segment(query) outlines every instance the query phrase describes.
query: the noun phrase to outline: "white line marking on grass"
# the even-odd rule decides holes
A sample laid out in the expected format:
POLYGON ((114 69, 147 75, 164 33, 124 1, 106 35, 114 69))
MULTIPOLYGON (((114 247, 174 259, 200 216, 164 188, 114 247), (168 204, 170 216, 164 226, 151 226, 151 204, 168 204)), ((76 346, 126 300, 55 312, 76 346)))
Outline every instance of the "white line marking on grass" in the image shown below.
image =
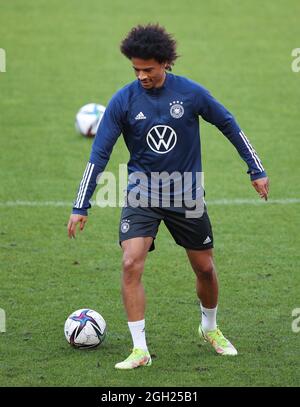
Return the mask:
POLYGON ((0 207, 15 207, 19 206, 38 207, 48 207, 46 206, 53 207, 68 207, 72 206, 72 202, 62 201, 27 201, 15 200, 17 201, 12 201, 0 202, 0 207))
POLYGON ((268 199, 268 201, 267 202, 263 200, 258 198, 259 199, 219 199, 208 201, 208 205, 254 205, 269 204, 267 203, 274 204, 283 204, 281 205, 290 204, 296 204, 300 203, 300 199, 298 198, 275 199, 268 199))
MULTIPOLYGON (((293 204, 300 204, 300 198, 271 199, 266 202, 262 200, 258 199, 225 199, 208 200, 206 202, 208 206, 217 205, 228 205, 226 206, 235 205, 257 205, 278 204, 282 205, 293 204)), ((0 207, 63 207, 67 207, 72 208, 72 202, 64 201, 29 201, 17 200, 15 201, 0 201, 0 207)), ((95 201, 92 201, 92 206, 97 207, 95 201)))

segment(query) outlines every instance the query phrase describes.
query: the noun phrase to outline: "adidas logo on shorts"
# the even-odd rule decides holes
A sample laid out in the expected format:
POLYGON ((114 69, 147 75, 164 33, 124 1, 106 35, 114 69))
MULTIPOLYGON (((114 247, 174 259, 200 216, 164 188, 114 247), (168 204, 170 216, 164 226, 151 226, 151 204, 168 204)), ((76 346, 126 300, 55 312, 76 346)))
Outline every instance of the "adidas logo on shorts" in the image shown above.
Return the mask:
POLYGON ((203 244, 207 244, 211 242, 211 240, 209 236, 207 236, 207 237, 203 242, 203 244))

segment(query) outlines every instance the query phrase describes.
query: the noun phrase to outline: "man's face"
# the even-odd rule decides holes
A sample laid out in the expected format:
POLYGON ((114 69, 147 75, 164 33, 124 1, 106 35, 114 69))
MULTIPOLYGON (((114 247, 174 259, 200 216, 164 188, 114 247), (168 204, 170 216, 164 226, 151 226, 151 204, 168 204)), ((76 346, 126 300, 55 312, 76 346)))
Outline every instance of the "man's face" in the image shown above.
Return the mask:
POLYGON ((165 78, 165 70, 168 63, 160 63, 153 59, 148 59, 146 60, 138 58, 131 58, 132 63, 135 74, 137 78, 145 89, 149 89, 161 87, 163 85, 165 78))

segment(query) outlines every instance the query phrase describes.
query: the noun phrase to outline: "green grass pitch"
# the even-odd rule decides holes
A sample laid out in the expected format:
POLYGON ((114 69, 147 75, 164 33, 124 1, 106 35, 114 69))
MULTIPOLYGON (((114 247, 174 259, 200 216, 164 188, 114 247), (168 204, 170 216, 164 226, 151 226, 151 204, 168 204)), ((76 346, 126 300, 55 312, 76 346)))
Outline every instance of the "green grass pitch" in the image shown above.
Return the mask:
MULTIPOLYGON (((0 386, 300 386, 299 356, 300 334, 292 331, 292 310, 300 307, 299 242, 299 128, 300 73, 292 72, 292 50, 300 47, 299 0, 258 1, 216 0, 209 1, 156 0, 146 3, 132 1, 26 0, 11 0, 0 4, 0 47, 6 51, 6 73, 0 73, 0 169, 1 253, 0 307, 6 311, 6 333, 0 333, 0 386), (199 309, 194 287, 194 276, 183 249, 175 244, 163 225, 160 230, 154 253, 149 254, 144 275, 148 306, 146 318, 148 343, 153 359, 153 367, 129 372, 117 372, 113 365, 129 354, 131 343, 120 295, 121 251, 118 245, 118 228, 120 208, 92 208, 86 230, 75 240, 67 240, 66 226, 73 200, 90 152, 92 142, 74 133, 74 116, 79 107, 93 101, 106 105, 112 94, 134 78, 129 62, 118 51, 119 42, 134 24, 158 21, 177 37, 180 56, 173 73, 186 76, 204 85, 232 112, 258 152, 271 180, 270 203, 261 203, 246 174, 246 167, 228 141, 213 126, 202 122, 202 144, 207 202, 215 236, 215 259, 219 275, 220 291, 218 324, 240 351, 237 358, 220 358, 198 338, 199 309), (105 343, 95 351, 76 351, 67 344, 63 331, 65 319, 72 311, 84 307, 94 308, 104 316, 109 327, 105 343), (70 202, 70 206, 14 206, 6 203, 19 201, 30 202, 70 202), (218 199, 247 199, 249 204, 215 205, 218 199)), ((118 163, 127 163, 128 155, 121 137, 114 150, 107 170, 117 173, 118 163)))

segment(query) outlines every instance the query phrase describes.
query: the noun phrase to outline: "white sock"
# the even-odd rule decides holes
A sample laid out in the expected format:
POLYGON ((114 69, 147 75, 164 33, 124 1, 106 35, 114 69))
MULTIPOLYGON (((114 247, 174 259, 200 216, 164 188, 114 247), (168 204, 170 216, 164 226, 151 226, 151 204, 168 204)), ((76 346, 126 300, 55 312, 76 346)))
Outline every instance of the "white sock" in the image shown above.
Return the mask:
POLYGON ((133 348, 135 348, 142 349, 146 351, 148 350, 146 342, 145 333, 145 321, 143 318, 143 320, 131 322, 128 322, 128 326, 132 337, 133 343, 133 348))
POLYGON ((201 303, 201 312, 202 318, 201 325, 204 332, 211 331, 217 328, 216 317, 217 311, 217 307, 210 309, 203 307, 201 303))

